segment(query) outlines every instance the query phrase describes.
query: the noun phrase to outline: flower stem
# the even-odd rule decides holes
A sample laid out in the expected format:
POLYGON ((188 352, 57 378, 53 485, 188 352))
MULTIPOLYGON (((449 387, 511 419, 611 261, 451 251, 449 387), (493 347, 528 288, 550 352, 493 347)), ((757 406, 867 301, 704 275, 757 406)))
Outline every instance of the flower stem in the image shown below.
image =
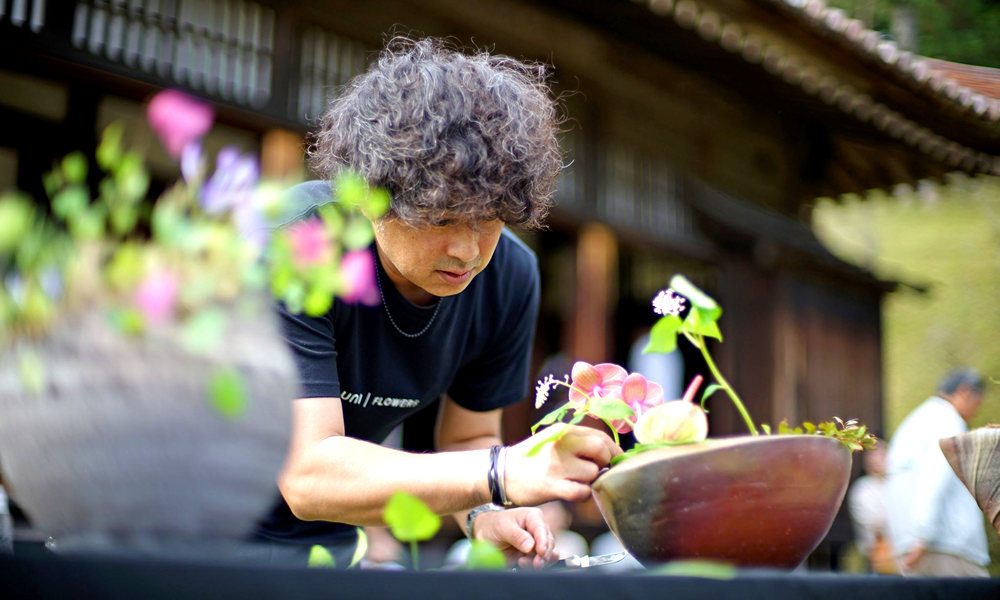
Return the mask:
POLYGON ((411 559, 414 571, 419 571, 418 552, 418 546, 416 540, 411 540, 410 543, 411 559))
POLYGON ((752 420, 743 403, 730 385, 721 374, 710 355, 707 349, 707 345, 703 336, 699 334, 691 335, 684 331, 690 342, 700 350, 713 376, 728 394, 739 412, 745 421, 751 434, 757 436, 758 432, 752 420))
POLYGON ((608 426, 611 431, 613 435, 615 444, 620 446, 619 435, 617 431, 608 420, 602 418, 601 420, 608 426))

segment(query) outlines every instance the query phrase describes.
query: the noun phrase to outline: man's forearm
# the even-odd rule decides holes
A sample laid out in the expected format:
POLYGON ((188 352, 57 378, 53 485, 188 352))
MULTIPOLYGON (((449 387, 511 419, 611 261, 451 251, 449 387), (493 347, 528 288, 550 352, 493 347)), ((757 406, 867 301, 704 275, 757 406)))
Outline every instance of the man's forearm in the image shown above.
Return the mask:
MULTIPOLYGON (((450 444, 440 449, 444 452, 473 451, 472 450, 488 449, 495 445, 499 445, 503 443, 498 436, 485 436, 450 444)), ((454 513, 453 516, 462 531, 467 533, 466 528, 467 519, 472 507, 454 513)), ((480 504, 485 504, 491 501, 490 499, 480 504)))
POLYGON ((326 520, 356 525, 383 525, 382 514, 387 501, 397 490, 404 490, 419 497, 438 515, 457 513, 490 502, 487 480, 488 452, 482 449, 422 454, 407 453, 345 436, 331 436, 300 452, 290 460, 279 480, 279 486, 294 515, 303 520, 326 520))

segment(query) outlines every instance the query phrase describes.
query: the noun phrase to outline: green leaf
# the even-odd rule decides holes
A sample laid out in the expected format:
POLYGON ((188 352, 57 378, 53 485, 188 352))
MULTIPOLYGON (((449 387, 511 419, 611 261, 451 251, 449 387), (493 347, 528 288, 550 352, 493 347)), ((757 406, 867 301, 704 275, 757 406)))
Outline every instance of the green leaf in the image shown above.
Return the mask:
POLYGON ((303 302, 303 308, 306 315, 312 317, 316 317, 324 315, 329 311, 333 303, 333 295, 321 286, 313 286, 307 294, 303 302))
POLYGON ((222 340, 228 320, 224 310, 213 306, 198 311, 184 323, 182 333, 182 343, 188 351, 197 354, 211 352, 218 347, 222 340))
POLYGON ((649 342, 642 353, 670 353, 676 348, 677 340, 677 333, 681 329, 682 323, 681 319, 674 315, 665 315, 657 321, 651 330, 649 342))
POLYGON ((18 193, 7 193, 0 196, 0 253, 10 253, 18 246, 31 229, 33 217, 33 207, 28 197, 18 193))
POLYGON ((141 335, 145 329, 145 321, 141 311, 134 307, 130 308, 110 311, 109 316, 112 326, 124 335, 133 336, 141 335))
POLYGON ((722 335, 715 320, 718 316, 712 317, 712 313, 707 312, 703 309, 695 306, 690 311, 682 326, 682 330, 695 334, 722 340, 722 335))
POLYGON ((611 398, 595 397, 587 404, 587 412, 596 417, 609 421, 624 419, 635 416, 635 411, 619 398, 611 398))
POLYGON ((700 441, 686 441, 682 442, 670 441, 662 441, 660 442, 638 443, 629 450, 613 458, 610 462, 610 466, 614 466, 623 461, 645 452, 662 448, 700 443, 700 441))
POLYGON ((34 351, 26 351, 19 354, 18 367, 18 373, 21 384, 25 392, 33 396, 40 396, 45 388, 47 378, 44 364, 39 356, 34 351))
POLYGON ((121 150, 120 146, 123 135, 123 128, 120 122, 115 122, 108 126, 104 131, 99 145, 96 152, 96 160, 101 169, 105 171, 112 171, 121 159, 121 150))
POLYGON ((230 368, 215 371, 209 380, 209 397, 211 407, 221 416, 230 420, 238 419, 244 414, 247 408, 247 402, 246 387, 242 377, 238 370, 230 368))
POLYGON ((62 165, 62 170, 65 177, 68 182, 74 184, 82 184, 86 179, 88 168, 88 163, 84 154, 80 151, 76 151, 63 158, 62 165))
POLYGON ((767 435, 771 435, 771 429, 770 425, 766 424, 761 424, 761 428, 767 435))
POLYGON ((504 570, 507 568, 506 559, 502 551, 491 544, 487 542, 479 540, 472 540, 466 563, 467 570, 504 570))
POLYGON ((390 209, 391 199, 389 194, 385 189, 379 188, 372 189, 367 197, 367 201, 363 206, 367 217, 374 219, 380 218, 390 209))
POLYGON ((383 518, 394 536, 401 542, 412 542, 427 541, 434 537, 441 526, 441 519, 425 503, 415 496, 404 491, 400 490, 389 499, 383 514, 383 518))
POLYGON ((327 548, 319 545, 313 545, 310 550, 308 561, 308 568, 334 568, 337 566, 334 558, 327 548))
POLYGON ((539 428, 555 423, 563 418, 572 407, 571 403, 567 403, 547 414, 531 428, 531 433, 534 435, 539 428))
POLYGON ((726 563, 703 560, 682 560, 670 562, 651 571, 651 574, 658 575, 706 578, 712 579, 728 580, 736 577, 737 571, 735 567, 726 563))
POLYGON ((672 277, 670 283, 670 287, 677 293, 687 298, 693 307, 700 308, 705 315, 707 319, 713 321, 718 319, 722 312, 717 302, 683 276, 678 274, 672 277))
POLYGON ((347 172, 338 176, 335 183, 336 196, 340 201, 348 204, 360 206, 365 200, 368 194, 368 187, 365 181, 358 174, 351 172, 347 172))
POLYGON ((356 217, 349 222, 346 229, 343 231, 342 242, 348 249, 353 250, 365 248, 371 243, 374 238, 374 233, 370 222, 365 217, 356 217))
POLYGON ((807 421, 802 424, 802 426, 807 434, 811 434, 815 433, 817 428, 813 423, 807 421))
POLYGON ((117 194, 119 198, 128 204, 135 204, 144 198, 150 184, 150 177, 144 166, 144 158, 139 152, 130 151, 119 164, 115 170, 115 179, 117 194))
POLYGON ((52 201, 51 206, 54 215, 65 221, 69 221, 78 217, 87 210, 90 200, 89 192, 82 185, 75 185, 66 188, 59 192, 52 201))
POLYGON ((721 389, 725 389, 725 386, 716 383, 708 386, 702 396, 701 403, 702 409, 707 413, 709 412, 705 405, 706 400, 717 391, 721 389))
POLYGON ((132 232, 137 222, 139 214, 137 209, 133 206, 124 204, 119 204, 114 207, 111 212, 111 224, 115 235, 124 236, 132 232))
MULTIPOLYGON (((530 449, 525 453, 525 458, 530 458, 536 456, 547 444, 556 442, 564 436, 568 428, 566 427, 549 427, 530 449)), ((579 413, 573 417, 575 418, 581 414, 579 413)))
POLYGON ((75 215, 70 217, 68 221, 70 230, 74 238, 78 240, 96 240, 102 237, 106 228, 107 210, 103 205, 93 205, 89 210, 85 210, 75 215))

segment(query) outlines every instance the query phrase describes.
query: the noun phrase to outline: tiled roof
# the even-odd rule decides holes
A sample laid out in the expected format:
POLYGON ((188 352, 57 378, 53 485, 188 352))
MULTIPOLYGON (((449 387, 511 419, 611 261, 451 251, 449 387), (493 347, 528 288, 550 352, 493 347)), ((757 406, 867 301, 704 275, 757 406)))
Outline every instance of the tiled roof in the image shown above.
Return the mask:
MULTIPOLYGON (((695 31, 705 40, 743 57, 747 62, 760 65, 770 73, 854 117, 903 142, 921 153, 956 169, 1000 175, 1000 157, 958 143, 926 125, 938 126, 938 122, 921 124, 855 88, 821 65, 811 64, 779 41, 775 43, 759 33, 761 27, 747 11, 718 0, 636 0, 648 3, 650 10, 660 16, 673 19, 680 27, 695 31)), ((821 0, 744 0, 749 4, 756 4, 771 12, 777 11, 801 23, 807 30, 844 48, 880 70, 885 78, 898 82, 913 93, 936 101, 942 109, 970 123, 987 137, 1000 138, 1000 70, 938 61, 904 51, 840 9, 830 8, 821 0)))

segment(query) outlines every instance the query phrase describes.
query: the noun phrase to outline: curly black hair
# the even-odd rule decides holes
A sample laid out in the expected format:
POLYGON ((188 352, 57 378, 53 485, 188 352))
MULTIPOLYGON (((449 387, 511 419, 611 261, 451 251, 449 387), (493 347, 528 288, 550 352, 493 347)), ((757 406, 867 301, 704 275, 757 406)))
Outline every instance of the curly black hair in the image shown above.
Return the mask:
POLYGON ((472 222, 495 219, 529 228, 541 227, 552 203, 555 182, 562 166, 562 153, 557 138, 560 122, 556 102, 547 85, 548 67, 481 51, 468 55, 439 39, 395 37, 366 72, 354 78, 324 114, 309 150, 310 168, 329 181, 345 170, 357 171, 370 185, 383 187, 393 196, 389 215, 415 227, 449 221, 472 222))

